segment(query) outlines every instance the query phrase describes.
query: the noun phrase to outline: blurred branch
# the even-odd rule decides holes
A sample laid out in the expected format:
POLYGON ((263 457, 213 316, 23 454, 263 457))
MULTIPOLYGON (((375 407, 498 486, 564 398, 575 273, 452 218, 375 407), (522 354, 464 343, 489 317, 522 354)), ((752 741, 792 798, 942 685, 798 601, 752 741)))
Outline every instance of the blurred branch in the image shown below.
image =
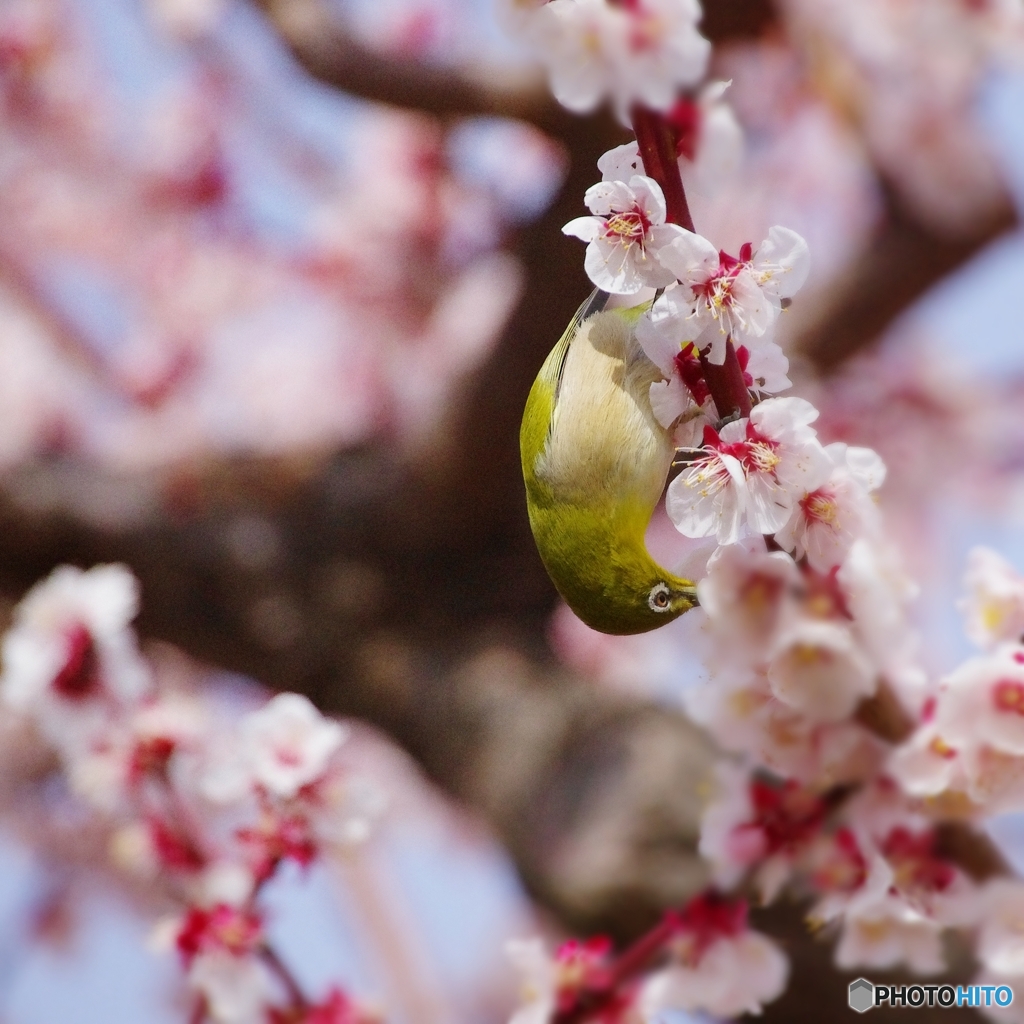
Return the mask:
POLYGON ((556 135, 571 117, 551 96, 542 77, 536 73, 508 83, 485 76, 482 69, 474 76, 469 70, 437 66, 363 45, 348 32, 337 11, 322 0, 256 0, 305 70, 320 81, 358 97, 442 116, 494 115, 522 119, 556 135))
MULTIPOLYGON (((580 120, 555 102, 540 71, 523 73, 504 81, 491 70, 471 67, 440 67, 363 45, 347 31, 341 14, 324 0, 256 0, 305 70, 318 80, 358 97, 442 116, 495 115, 523 120, 560 139, 577 135, 580 120)), ((715 43, 731 38, 757 37, 774 23, 775 15, 771 0, 707 0, 701 30, 715 43)))
POLYGON ((1014 228, 1019 221, 1008 196, 970 235, 951 237, 938 234, 902 210, 894 200, 889 203, 889 216, 864 252, 852 262, 813 317, 809 318, 794 340, 793 349, 805 356, 819 373, 829 373, 875 341, 898 316, 929 289, 1002 234, 1014 228))
POLYGON ((342 456, 318 467, 258 460, 217 466, 172 480, 99 478, 88 468, 59 460, 10 476, 0 500, 0 588, 13 597, 61 560, 84 565, 116 559, 130 564, 143 584, 142 634, 170 641, 205 662, 250 675, 275 688, 305 691, 325 709, 366 719, 401 742, 445 789, 485 814, 509 849, 530 889, 570 927, 629 935, 646 926, 664 907, 684 900, 706 882, 705 867, 695 853, 699 810, 712 754, 706 739, 680 715, 647 702, 602 691, 550 664, 539 641, 550 606, 549 588, 505 549, 490 553, 420 545, 412 524, 420 514, 439 514, 416 503, 417 484, 382 450, 342 456))

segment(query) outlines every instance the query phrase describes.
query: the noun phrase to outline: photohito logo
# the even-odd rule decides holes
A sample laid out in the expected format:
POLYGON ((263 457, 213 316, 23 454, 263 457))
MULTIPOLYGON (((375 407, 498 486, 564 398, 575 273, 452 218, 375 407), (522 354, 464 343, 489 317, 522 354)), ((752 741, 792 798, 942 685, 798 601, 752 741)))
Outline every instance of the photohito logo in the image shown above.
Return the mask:
POLYGON ((848 1007, 861 1014, 873 1007, 883 1005, 917 1008, 923 1006, 946 1008, 957 1006, 979 1007, 988 1006, 1006 1007, 1012 1004, 1014 997, 1013 989, 1006 985, 908 985, 892 986, 876 985, 865 978, 859 978, 849 984, 848 997, 848 1007))

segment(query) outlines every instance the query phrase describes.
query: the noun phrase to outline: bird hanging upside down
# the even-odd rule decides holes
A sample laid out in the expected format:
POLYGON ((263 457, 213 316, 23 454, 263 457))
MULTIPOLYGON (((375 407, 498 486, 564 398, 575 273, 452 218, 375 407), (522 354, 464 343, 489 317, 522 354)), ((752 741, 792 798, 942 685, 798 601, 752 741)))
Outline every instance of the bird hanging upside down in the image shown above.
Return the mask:
POLYGON ((634 326, 647 306, 602 311, 608 295, 598 290, 582 305, 543 365, 527 399, 520 438, 530 524, 544 565, 563 598, 579 618, 594 629, 611 634, 635 634, 658 628, 697 604, 695 585, 661 568, 646 551, 645 532, 664 487, 674 455, 673 439, 654 417, 649 400, 650 385, 663 377, 636 341, 634 326))

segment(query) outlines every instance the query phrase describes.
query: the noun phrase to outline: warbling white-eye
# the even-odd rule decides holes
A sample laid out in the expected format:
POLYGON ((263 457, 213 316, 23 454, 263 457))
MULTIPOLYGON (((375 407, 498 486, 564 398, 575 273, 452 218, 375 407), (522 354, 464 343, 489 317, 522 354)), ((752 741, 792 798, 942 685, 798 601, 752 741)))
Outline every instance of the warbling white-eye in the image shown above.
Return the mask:
POLYGON ((653 415, 648 397, 651 384, 663 377, 636 341, 634 326, 647 305, 603 311, 608 295, 598 290, 582 305, 544 363, 529 393, 521 429, 521 452, 530 523, 541 558, 558 591, 577 616, 594 629, 611 634, 638 634, 666 624, 697 604, 695 585, 661 568, 646 551, 645 532, 665 484, 674 455, 673 440, 653 415))

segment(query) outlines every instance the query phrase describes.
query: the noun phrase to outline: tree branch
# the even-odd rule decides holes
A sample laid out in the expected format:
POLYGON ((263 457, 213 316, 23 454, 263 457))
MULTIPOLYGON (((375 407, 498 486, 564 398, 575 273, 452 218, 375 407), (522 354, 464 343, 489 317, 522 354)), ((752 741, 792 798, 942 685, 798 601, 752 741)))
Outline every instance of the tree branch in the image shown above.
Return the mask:
POLYGON ((966 237, 949 237, 936 234, 890 200, 890 215, 865 251, 851 263, 820 306, 797 333, 792 349, 806 357, 817 371, 826 375, 863 349, 871 345, 902 312, 948 274, 961 266, 988 244, 1017 225, 1018 218, 1007 196, 988 219, 976 225, 976 230, 966 237))

